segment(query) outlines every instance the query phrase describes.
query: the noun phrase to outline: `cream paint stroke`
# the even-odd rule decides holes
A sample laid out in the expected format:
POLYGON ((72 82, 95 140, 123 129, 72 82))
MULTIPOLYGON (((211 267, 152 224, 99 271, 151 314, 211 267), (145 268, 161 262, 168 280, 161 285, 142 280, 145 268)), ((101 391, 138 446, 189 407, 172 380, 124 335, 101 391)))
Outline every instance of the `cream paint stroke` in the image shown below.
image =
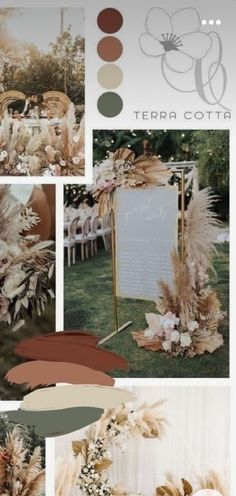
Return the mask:
POLYGON ((86 385, 66 385, 42 389, 32 392, 25 396, 21 406, 21 410, 28 411, 40 411, 57 410, 80 407, 90 407, 106 409, 115 408, 123 403, 134 401, 135 397, 131 392, 111 387, 106 387, 86 385))

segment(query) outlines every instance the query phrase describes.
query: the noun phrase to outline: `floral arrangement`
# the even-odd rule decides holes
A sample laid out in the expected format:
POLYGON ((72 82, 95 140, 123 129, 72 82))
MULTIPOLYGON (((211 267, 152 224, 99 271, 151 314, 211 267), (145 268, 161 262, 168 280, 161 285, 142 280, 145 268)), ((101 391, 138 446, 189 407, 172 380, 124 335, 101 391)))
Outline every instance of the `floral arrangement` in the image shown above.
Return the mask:
POLYGON ((0 490, 1 496, 41 496, 44 494, 45 478, 45 473, 42 468, 41 451, 41 447, 36 447, 32 455, 31 456, 24 447, 22 434, 20 429, 17 425, 13 430, 8 433, 6 437, 5 445, 0 447, 0 490))
MULTIPOLYGON (((57 464, 56 485, 56 496, 71 496, 76 486, 82 496, 145 496, 140 493, 130 492, 118 485, 114 486, 108 477, 107 471, 113 463, 110 451, 112 446, 118 446, 124 453, 128 440, 138 436, 148 439, 161 439, 165 431, 166 420, 159 408, 164 404, 162 400, 154 404, 143 404, 136 410, 132 410, 123 405, 115 409, 105 411, 100 420, 91 426, 88 431, 85 439, 72 442, 72 454, 68 457, 59 459, 57 464)), ((223 496, 229 496, 229 490, 226 476, 210 471, 205 475, 197 476, 195 486, 184 478, 179 480, 171 474, 167 474, 167 480, 165 484, 157 487, 154 493, 157 496, 194 496, 195 492, 204 489, 213 489, 217 491, 223 496)))
POLYGON ((39 222, 39 218, 33 211, 31 207, 22 209, 21 205, 14 204, 10 195, 8 186, 0 186, 0 322, 7 322, 15 330, 25 323, 24 318, 25 314, 32 318, 35 312, 38 316, 42 314, 48 301, 54 297, 51 281, 54 270, 54 266, 55 254, 50 248, 53 243, 52 241, 40 242, 39 236, 27 236, 27 232, 39 222))
POLYGON ((141 436, 144 438, 154 438, 161 439, 164 431, 165 423, 165 419, 159 409, 164 401, 160 401, 152 405, 143 404, 136 410, 130 410, 127 406, 123 405, 115 409, 105 411, 100 420, 91 426, 88 431, 86 439, 79 441, 74 441, 72 445, 74 457, 66 460, 61 459, 57 468, 58 474, 56 481, 56 496, 69 496, 74 486, 77 485, 84 496, 93 496, 97 495, 102 496, 139 496, 138 494, 129 493, 120 486, 114 486, 108 477, 107 471, 113 462, 110 458, 110 448, 113 446, 119 446, 123 452, 125 452, 127 440, 135 436, 141 436))
POLYGON ((40 127, 38 132, 33 135, 25 120, 20 117, 16 119, 12 119, 6 110, 0 128, 0 175, 48 176, 73 175, 83 175, 85 168, 84 129, 84 121, 82 119, 79 130, 76 122, 74 105, 71 102, 67 115, 61 119, 60 124, 50 125, 42 119, 38 121, 40 127))
POLYGON ((218 331, 218 327, 225 314, 221 309, 221 305, 216 292, 212 290, 208 283, 210 270, 212 269, 212 255, 215 250, 215 243, 220 231, 220 223, 212 209, 213 203, 217 200, 208 188, 199 191, 192 198, 188 207, 185 231, 185 249, 183 258, 176 252, 172 253, 173 276, 173 288, 164 281, 160 282, 162 296, 157 303, 158 314, 146 314, 148 328, 143 332, 134 332, 133 337, 137 342, 139 346, 155 351, 162 350, 169 353, 173 356, 183 355, 192 356, 202 354, 207 351, 212 353, 223 344, 223 337, 218 331))
POLYGON ((195 489, 193 484, 183 478, 179 481, 171 474, 168 475, 168 479, 165 485, 159 486, 156 490, 156 496, 193 496, 196 492, 201 490, 208 489, 217 491, 222 496, 229 496, 229 490, 228 485, 224 477, 214 471, 210 471, 204 476, 197 477, 197 483, 195 489))
POLYGON ((134 153, 130 149, 120 148, 114 153, 109 153, 108 158, 95 167, 94 185, 92 189, 93 196, 99 204, 100 215, 103 216, 111 211, 112 205, 112 194, 116 188, 144 188, 167 184, 172 175, 171 171, 161 162, 157 156, 149 155, 143 155, 136 158, 134 153))

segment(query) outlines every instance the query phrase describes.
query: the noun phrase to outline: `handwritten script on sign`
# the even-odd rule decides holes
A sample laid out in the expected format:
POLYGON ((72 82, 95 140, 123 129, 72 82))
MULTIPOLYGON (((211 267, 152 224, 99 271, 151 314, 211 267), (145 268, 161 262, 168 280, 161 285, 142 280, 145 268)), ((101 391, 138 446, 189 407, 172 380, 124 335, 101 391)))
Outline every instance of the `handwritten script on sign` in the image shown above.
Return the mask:
POLYGON ((158 281, 163 280, 172 283, 171 253, 173 249, 177 247, 178 219, 178 190, 176 186, 171 187, 159 187, 140 190, 127 190, 117 189, 116 194, 115 218, 116 234, 116 276, 117 280, 116 293, 118 297, 141 299, 155 301, 160 294, 158 281))

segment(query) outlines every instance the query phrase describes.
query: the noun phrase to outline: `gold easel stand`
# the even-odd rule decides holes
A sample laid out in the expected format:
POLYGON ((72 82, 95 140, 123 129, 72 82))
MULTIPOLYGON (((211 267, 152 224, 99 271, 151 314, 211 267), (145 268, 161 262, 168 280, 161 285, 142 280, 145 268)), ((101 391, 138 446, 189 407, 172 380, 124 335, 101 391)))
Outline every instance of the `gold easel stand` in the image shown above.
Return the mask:
POLYGON ((113 288, 113 311, 114 327, 114 331, 110 334, 101 340, 98 344, 103 344, 124 330, 132 324, 132 321, 128 321, 128 322, 119 327, 118 316, 118 299, 116 295, 116 243, 115 220, 115 215, 114 194, 112 194, 112 198, 111 219, 111 224, 112 246, 112 266, 113 288))
MULTIPOLYGON (((120 327, 119 328, 118 317, 118 299, 116 295, 116 243, 115 220, 115 207, 114 194, 113 192, 111 202, 112 200, 111 217, 112 251, 112 265, 113 287, 113 305, 114 331, 106 337, 101 340, 98 344, 103 344, 131 325, 133 321, 129 321, 120 327)), ((180 190, 181 200, 181 255, 182 261, 184 258, 184 243, 185 221, 185 174, 183 169, 181 170, 172 170, 176 173, 181 174, 180 190)))

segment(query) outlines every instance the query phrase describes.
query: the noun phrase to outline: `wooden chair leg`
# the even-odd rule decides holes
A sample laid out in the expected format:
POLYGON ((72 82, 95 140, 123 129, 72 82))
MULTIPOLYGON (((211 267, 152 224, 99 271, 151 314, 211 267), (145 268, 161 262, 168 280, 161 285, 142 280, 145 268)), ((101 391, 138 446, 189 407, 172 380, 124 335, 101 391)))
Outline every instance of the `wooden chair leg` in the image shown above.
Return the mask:
POLYGON ((88 251, 88 243, 86 243, 85 246, 85 250, 86 258, 88 259, 89 256, 88 251))
POLYGON ((76 262, 76 247, 75 244, 72 248, 73 260, 73 264, 77 263, 76 262))
POLYGON ((81 243, 81 258, 83 262, 84 260, 84 245, 85 244, 81 243))
POLYGON ((68 267, 72 266, 71 265, 71 250, 69 245, 68 244, 67 253, 68 263, 68 267))
POLYGON ((106 252, 108 250, 106 237, 107 236, 103 235, 103 239, 104 245, 106 252))

